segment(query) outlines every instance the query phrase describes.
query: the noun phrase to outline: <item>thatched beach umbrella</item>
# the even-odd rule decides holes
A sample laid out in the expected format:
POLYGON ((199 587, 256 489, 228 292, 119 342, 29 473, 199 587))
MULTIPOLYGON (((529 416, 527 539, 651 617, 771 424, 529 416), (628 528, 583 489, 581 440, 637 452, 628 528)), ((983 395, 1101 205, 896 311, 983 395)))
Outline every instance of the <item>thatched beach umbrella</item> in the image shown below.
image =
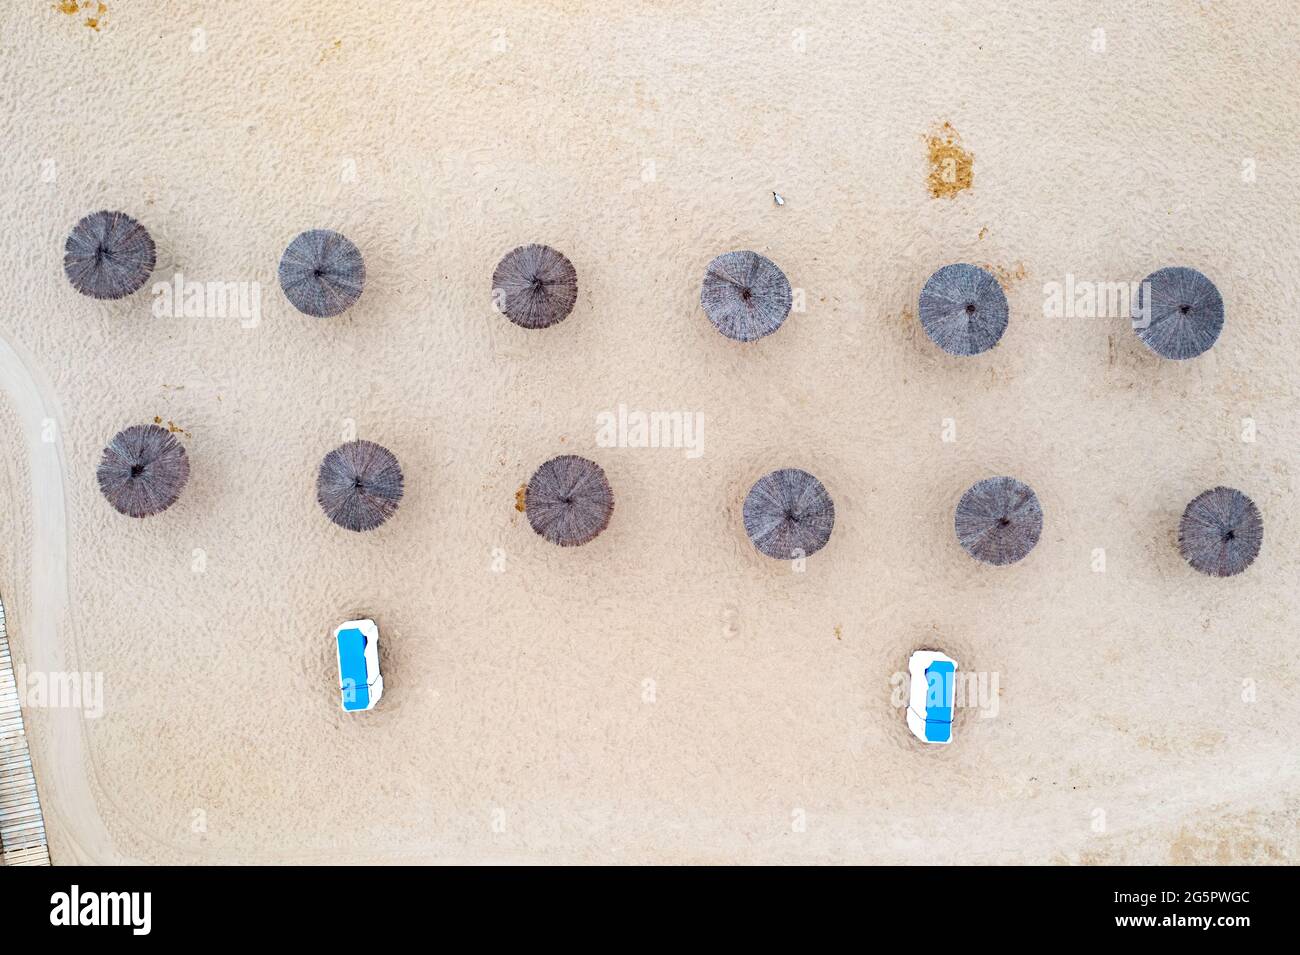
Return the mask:
POLYGON ((185 449, 168 429, 153 424, 131 426, 118 433, 104 450, 96 475, 100 491, 118 512, 131 517, 146 517, 163 511, 177 500, 188 479, 190 468, 185 449))
POLYGON ((384 447, 366 440, 353 440, 329 452, 321 463, 317 483, 317 501, 331 521, 343 528, 358 532, 378 528, 395 512, 403 494, 403 475, 396 457, 384 447))
POLYGON ((1184 267, 1170 267, 1161 269, 1149 275, 1140 286, 1134 311, 1134 330, 1146 346, 1163 357, 1178 360, 1196 357, 1215 345, 1224 324, 1224 302, 1214 283, 1199 271, 1184 267))
POLYGON ((363 291, 366 273, 363 258, 357 246, 341 234, 330 230, 316 229, 301 233, 293 239, 283 254, 278 271, 279 281, 286 296, 298 311, 316 317, 331 317, 341 314, 355 303, 363 291))
POLYGON ((122 212, 100 211, 88 215, 78 221, 67 238, 65 246, 64 270, 71 284, 81 293, 97 299, 119 299, 136 291, 146 283, 156 264, 156 249, 150 234, 138 221, 122 212))
POLYGON ((808 472, 793 468, 775 470, 759 479, 749 491, 743 505, 742 518, 748 536, 759 551, 769 557, 785 560, 808 556, 820 550, 828 541, 832 532, 835 516, 834 504, 822 483, 808 472))
POLYGON ((717 256, 708 264, 701 289, 701 304, 709 319, 719 332, 731 339, 744 342, 756 340, 776 331, 788 317, 793 302, 790 284, 782 270, 769 259, 753 251, 734 251, 717 256))
POLYGON ((963 548, 976 560, 995 565, 1006 565, 1019 561, 1031 551, 1040 538, 1043 522, 1042 510, 1034 491, 1028 486, 1011 477, 999 476, 980 481, 965 492, 957 505, 955 516, 956 535, 963 548))
POLYGON ((577 546, 591 541, 608 526, 614 506, 612 490, 601 467, 588 459, 573 455, 563 455, 547 461, 534 472, 525 491, 525 508, 529 522, 534 531, 550 542, 564 546, 577 546))
POLYGON ((1251 499, 1239 490, 1218 486, 1200 494, 1187 505, 1179 526, 1179 548, 1182 555, 1195 569, 1208 575, 1226 577, 1241 573, 1252 563, 1261 549, 1263 534, 1262 518, 1257 507, 1251 499))
POLYGON ((492 278, 493 304, 514 324, 531 329, 545 328, 556 324, 568 317, 576 302, 578 291, 576 271, 569 259, 557 250, 545 245, 531 244, 515 248, 504 256, 497 265, 492 278))
POLYGON ((926 333, 934 343, 947 353, 958 356, 972 356, 991 349, 1001 338, 1008 324, 1008 307, 1005 295, 997 279, 992 273, 971 264, 959 263, 944 266, 930 276, 921 292, 918 308, 919 318, 926 333))

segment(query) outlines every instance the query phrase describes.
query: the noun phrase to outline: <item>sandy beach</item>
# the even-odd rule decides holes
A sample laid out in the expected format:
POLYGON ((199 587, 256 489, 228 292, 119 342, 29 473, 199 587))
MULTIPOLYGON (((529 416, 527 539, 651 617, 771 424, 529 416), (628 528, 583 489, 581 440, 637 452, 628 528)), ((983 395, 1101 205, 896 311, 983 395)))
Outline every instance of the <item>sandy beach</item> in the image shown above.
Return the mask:
POLYGON ((982 3, 477 3, 470 9, 396 3, 144 3, 10 4, 0 13, 7 268, 0 271, 1 594, 15 660, 32 671, 100 675, 103 709, 24 708, 54 862, 1290 863, 1300 854, 1300 785, 1293 728, 1300 722, 1297 314, 1300 262, 1298 9, 1286 2, 982 3), (1144 348, 1125 317, 1045 317, 1048 283, 1136 281, 1165 265, 1190 265, 1214 279, 1227 306, 1223 335, 1201 358, 1169 362, 1144 348), (113 512, 95 485, 101 449, 119 429, 155 421, 177 433, 193 471, 177 505, 140 521, 113 512), (62 273, 64 238, 80 217, 98 209, 124 210, 149 228, 159 252, 151 284, 131 297, 102 303, 77 294, 62 273), (835 502, 834 535, 801 569, 756 552, 740 520, 746 491, 782 466, 815 473, 835 502), (916 300, 928 275, 950 262, 974 262, 999 276, 1011 318, 998 346, 971 359, 944 355, 921 331, 916 300), (747 344, 721 337, 700 308, 700 282, 712 257, 738 248, 767 255, 789 276, 797 307, 777 333, 747 344), (608 529, 583 547, 555 547, 531 531, 518 494, 538 465, 558 454, 583 454, 605 469, 616 503, 608 529), (1002 473, 1032 484, 1045 514, 1041 541, 1025 560, 1003 568, 975 563, 955 541, 952 513, 966 487, 1002 473), (355 436, 390 448, 406 477, 401 508, 376 532, 352 534, 324 518, 314 492, 323 455, 355 436), (1177 523, 1188 500, 1219 483, 1245 490, 1263 512, 1265 544, 1249 570, 1226 580, 1199 575, 1178 555, 1177 523), (275 279, 285 245, 312 227, 345 233, 365 255, 366 291, 344 316, 319 320, 293 310, 275 279), (568 319, 542 331, 515 327, 492 307, 492 271, 506 251, 534 241, 560 249, 577 268, 579 299, 568 319), (984 705, 958 709, 952 746, 927 748, 907 732, 897 690, 912 650, 941 647, 984 681, 984 705), (360 616, 379 624, 385 697, 371 713, 340 711, 332 628, 360 616), (694 447, 613 447, 600 429, 621 411, 701 419, 694 447), (157 303, 177 274, 194 283, 244 283, 245 314, 190 316, 157 303))

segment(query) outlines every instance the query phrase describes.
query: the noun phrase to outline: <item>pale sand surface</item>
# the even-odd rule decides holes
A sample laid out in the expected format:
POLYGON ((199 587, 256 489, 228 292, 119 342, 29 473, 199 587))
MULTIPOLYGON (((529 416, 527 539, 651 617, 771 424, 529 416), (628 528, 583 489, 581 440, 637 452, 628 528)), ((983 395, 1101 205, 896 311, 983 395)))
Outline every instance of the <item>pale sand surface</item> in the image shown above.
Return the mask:
POLYGON ((932 4, 556 4, 138 3, 110 0, 98 32, 47 4, 7 4, 0 14, 5 269, 0 270, 0 332, 46 393, 0 389, 3 509, 0 585, 20 659, 104 674, 105 714, 80 726, 55 710, 26 711, 56 861, 512 860, 517 861, 1294 862, 1300 849, 1297 630, 1300 535, 1295 506, 1300 209, 1295 5, 1287 3, 932 4), (261 326, 225 319, 153 318, 147 290, 116 304, 78 297, 61 275, 63 236, 82 214, 117 207, 142 219, 159 244, 158 278, 261 282, 261 326), (1196 266, 1219 283, 1229 317, 1215 349, 1185 364, 1155 359, 1120 319, 1043 319, 1042 284, 1065 277, 1134 282, 1167 263, 1196 266), (113 432, 157 416, 184 429, 193 479, 176 508, 145 522, 120 518, 97 493, 93 469, 113 432), (755 553, 740 526, 742 496, 758 476, 781 465, 813 471, 836 500, 835 535, 801 574, 755 553), (943 356, 920 332, 914 301, 927 275, 952 260, 993 266, 1004 278, 1012 324, 996 350, 967 361, 943 356), (314 470, 351 421, 402 460, 407 494, 394 520, 367 537, 333 528, 314 502, 314 470), (721 338, 697 306, 708 259, 737 247, 769 255, 809 303, 775 335, 747 347, 721 338), (999 673, 999 715, 959 714, 955 746, 927 749, 908 736, 889 679, 922 644, 945 648, 966 669, 999 673), (592 545, 563 551, 535 536, 514 494, 546 457, 570 451, 601 462, 617 495, 613 523, 592 545), (955 543, 951 511, 968 485, 1007 472, 1034 486, 1046 512, 1043 540, 1026 561, 1006 569, 976 565, 955 543), (1176 522, 1188 499, 1219 482, 1244 489, 1265 514, 1266 541, 1255 567, 1226 582, 1195 575, 1176 553, 1176 522), (295 233, 335 227, 360 245, 370 277, 359 305, 341 319, 315 320, 292 311, 274 282, 277 259, 295 233), (561 248, 578 268, 580 299, 568 321, 540 333, 515 328, 491 309, 490 274, 504 251, 532 240, 561 248), (339 712, 330 628, 360 614, 380 623, 386 696, 372 714, 339 712), (596 447, 596 414, 618 407, 704 413, 704 453, 596 447), (951 199, 930 197, 925 135, 947 121, 974 157, 974 186, 951 199), (56 423, 66 508, 32 470, 42 406, 56 423), (50 615, 60 550, 65 518, 67 612, 50 615))

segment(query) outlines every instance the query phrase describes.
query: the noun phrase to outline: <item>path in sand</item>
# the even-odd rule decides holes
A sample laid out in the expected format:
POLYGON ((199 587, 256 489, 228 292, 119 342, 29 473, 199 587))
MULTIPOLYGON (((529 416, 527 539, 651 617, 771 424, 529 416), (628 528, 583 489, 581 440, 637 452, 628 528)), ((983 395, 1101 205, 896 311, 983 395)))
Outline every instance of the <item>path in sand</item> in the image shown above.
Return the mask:
MULTIPOLYGON (((65 470, 57 409, 49 387, 6 339, 0 336, 0 383, 21 423, 28 448, 32 510, 32 547, 30 556, 32 612, 21 633, 24 656, 28 671, 52 673, 78 670, 76 660, 64 652, 65 642, 60 636, 68 626, 67 545, 65 494, 65 470)), ((40 766, 41 797, 47 830, 59 833, 70 857, 53 859, 58 864, 120 864, 131 861, 118 854, 103 824, 89 783, 81 709, 70 707, 51 707, 42 714, 54 745, 52 765, 40 766)))

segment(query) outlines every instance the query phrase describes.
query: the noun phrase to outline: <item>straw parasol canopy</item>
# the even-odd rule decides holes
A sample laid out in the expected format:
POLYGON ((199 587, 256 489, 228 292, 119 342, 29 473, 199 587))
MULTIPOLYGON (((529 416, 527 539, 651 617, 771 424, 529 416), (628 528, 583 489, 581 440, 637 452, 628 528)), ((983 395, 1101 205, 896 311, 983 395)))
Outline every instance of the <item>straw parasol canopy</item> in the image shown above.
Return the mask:
POLYGON ((717 256, 708 264, 701 289, 701 304, 709 319, 719 332, 731 339, 744 342, 753 341, 775 332, 788 317, 793 302, 790 284, 782 270, 766 257, 751 251, 734 251, 717 256))
POLYGON ((530 244, 515 248, 504 256, 497 265, 492 278, 493 299, 497 309, 516 325, 531 329, 545 328, 559 323, 569 315, 576 302, 578 292, 576 269, 564 254, 548 246, 537 244, 530 244))
POLYGON ((772 558, 785 560, 808 556, 820 550, 829 540, 834 525, 835 511, 833 502, 822 483, 808 472, 792 467, 771 472, 758 480, 751 488, 744 502, 742 516, 746 531, 751 541, 760 552, 772 558))
POLYGON ((364 288, 366 272, 363 258, 357 246, 341 234, 330 230, 316 229, 303 232, 296 236, 285 250, 279 265, 279 281, 287 298, 300 312, 316 317, 332 317, 343 313, 357 301, 364 288))
POLYGON ((396 510, 403 494, 403 475, 396 457, 384 447, 366 440, 353 440, 327 453, 320 466, 317 483, 317 499, 325 514, 338 526, 357 532, 375 529, 387 521, 396 510))
POLYGON ((131 426, 116 434, 104 451, 96 473, 99 489, 117 511, 125 515, 139 518, 159 513, 174 504, 188 480, 190 469, 185 449, 168 429, 153 424, 131 426))
POLYGON ((1215 344, 1223 328, 1225 312, 1222 297, 1213 282, 1200 272, 1187 267, 1171 267, 1161 269, 1147 276, 1139 289, 1133 317, 1135 332, 1146 346, 1162 357, 1179 360, 1200 356, 1215 344))
POLYGON ((1226 577, 1241 573, 1254 561, 1262 546, 1263 524, 1261 515, 1253 500, 1237 489, 1219 486, 1200 494, 1187 505, 1180 523, 1178 536, 1180 553, 1197 570, 1207 575, 1226 577))
POLYGON ((1008 325, 1008 306, 1004 293, 995 275, 972 264, 959 263, 944 266, 931 275, 924 285, 919 300, 918 311, 921 324, 929 338, 945 352, 958 356, 972 356, 988 350, 998 343, 1008 325))
POLYGON ((534 531, 550 542, 563 546, 577 546, 591 541, 608 526, 614 506, 613 493, 602 468, 590 460, 574 455, 563 455, 547 461, 536 470, 528 483, 525 495, 525 507, 528 520, 534 531))
POLYGON ((65 274, 75 289, 83 294, 98 299, 119 299, 136 291, 146 283, 156 265, 156 248, 150 234, 138 221, 122 212, 100 211, 86 216, 76 223, 66 240, 64 263, 65 274))
POLYGON ((957 506, 955 516, 956 535, 963 548, 973 557, 982 562, 999 566, 1014 563, 1025 557, 1038 542, 1042 531, 1043 515, 1037 496, 1030 487, 1011 477, 1000 476, 986 479, 975 484, 964 493, 957 506))

